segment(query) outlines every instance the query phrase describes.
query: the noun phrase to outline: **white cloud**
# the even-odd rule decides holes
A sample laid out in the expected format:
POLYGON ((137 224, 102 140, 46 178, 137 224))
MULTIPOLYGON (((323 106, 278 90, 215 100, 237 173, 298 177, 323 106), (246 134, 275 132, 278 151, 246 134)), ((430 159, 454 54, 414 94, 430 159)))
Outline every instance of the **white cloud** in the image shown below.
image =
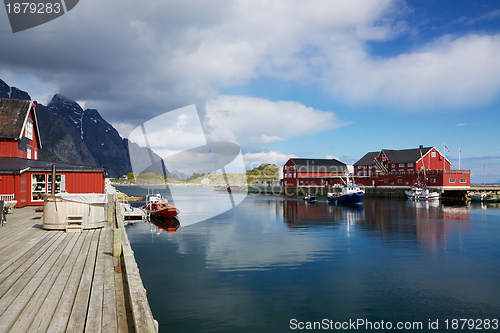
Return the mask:
POLYGON ((288 139, 288 138, 310 134, 332 129, 341 126, 332 112, 320 111, 297 102, 287 101, 281 101, 275 102, 260 98, 254 98, 243 96, 236 96, 222 95, 215 99, 208 101, 206 105, 206 125, 211 131, 208 138, 212 141, 253 142, 263 145, 288 139))
POLYGON ((421 51, 381 60, 365 59, 341 68, 332 68, 338 75, 330 81, 332 91, 351 102, 362 102, 370 104, 387 105, 397 108, 416 110, 424 108, 458 108, 489 104, 497 97, 500 90, 500 35, 490 36, 469 35, 461 38, 454 38, 450 36, 439 39, 421 51))
MULTIPOLYGON (((500 94, 500 35, 473 35, 441 38, 417 51, 389 58, 374 58, 368 53, 367 42, 387 42, 412 28, 403 19, 410 11, 403 0, 363 0, 349 1, 315 0, 307 1, 295 0, 251 1, 244 0, 188 1, 175 0, 163 2, 149 0, 130 2, 89 0, 80 3, 68 14, 34 29, 35 33, 3 35, 0 57, 1 76, 34 76, 41 82, 48 83, 70 98, 86 101, 101 112, 109 122, 133 122, 137 124, 167 111, 191 104, 204 105, 206 101, 215 98, 220 88, 248 83, 250 79, 265 76, 306 84, 313 83, 323 87, 335 99, 354 104, 382 105, 397 109, 407 109, 463 107, 488 104, 500 94), (26 44, 38 52, 24 52, 26 44), (37 33, 48 30, 55 33, 37 33)), ((249 135, 262 142, 283 139, 287 136, 266 132, 267 137, 249 135)), ((490 16, 499 15, 493 11, 490 16)))
POLYGON ((283 166, 286 161, 291 158, 297 157, 298 156, 284 154, 280 152, 274 151, 269 152, 249 153, 244 154, 243 156, 245 163, 245 169, 250 170, 259 166, 264 163, 268 163, 275 164, 279 166, 283 166))

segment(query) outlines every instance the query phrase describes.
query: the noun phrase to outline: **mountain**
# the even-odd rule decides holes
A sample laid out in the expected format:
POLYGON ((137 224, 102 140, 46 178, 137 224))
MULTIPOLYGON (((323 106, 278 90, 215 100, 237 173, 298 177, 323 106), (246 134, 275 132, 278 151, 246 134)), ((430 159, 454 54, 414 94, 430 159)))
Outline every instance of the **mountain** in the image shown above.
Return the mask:
POLYGON ((63 119, 78 133, 98 165, 105 167, 110 177, 118 177, 126 174, 132 170, 127 151, 123 140, 116 129, 101 117, 98 111, 94 109, 89 109, 83 110, 77 102, 56 94, 48 104, 47 108, 63 119))
MULTIPOLYGON (((36 107, 38 126, 42 143, 42 148, 39 152, 39 160, 58 161, 73 164, 96 166, 101 166, 105 168, 109 177, 119 177, 132 171, 129 159, 127 141, 121 138, 116 129, 102 118, 97 110, 93 109, 83 110, 78 103, 56 93, 47 106, 37 103, 36 107)), ((10 86, 0 79, 0 98, 31 99, 29 94, 17 88, 10 86)))
POLYGON ((55 114, 49 109, 41 104, 37 104, 36 109, 38 123, 42 144, 42 148, 39 152, 39 159, 44 160, 59 161, 73 164, 95 166, 99 166, 86 145, 84 141, 76 130, 69 125, 66 120, 55 114))

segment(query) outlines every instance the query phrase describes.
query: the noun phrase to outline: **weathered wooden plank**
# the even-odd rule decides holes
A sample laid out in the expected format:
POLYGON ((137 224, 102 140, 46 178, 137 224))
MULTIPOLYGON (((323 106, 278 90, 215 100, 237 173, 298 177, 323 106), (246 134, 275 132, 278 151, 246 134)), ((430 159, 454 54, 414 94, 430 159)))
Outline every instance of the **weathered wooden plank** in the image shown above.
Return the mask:
MULTIPOLYGON (((54 251, 47 250, 49 254, 42 264, 35 272, 31 271, 30 274, 23 274, 23 275, 4 295, 0 301, 0 314, 0 332, 5 332, 10 327, 26 305, 31 297, 39 287, 51 268, 62 253, 70 240, 70 237, 59 237, 63 240, 59 243, 55 242, 58 246, 52 250, 54 251)), ((37 262, 41 261, 42 256, 37 262)), ((31 268, 26 271, 28 273, 31 268)))
POLYGON ((104 266, 106 247, 106 236, 110 231, 105 227, 101 232, 97 254, 97 255, 90 297, 89 304, 85 326, 85 332, 101 332, 102 324, 103 307, 104 271, 104 266))
POLYGON ((84 237, 81 237, 81 241, 79 241, 80 235, 78 234, 73 234, 65 236, 70 239, 70 240, 64 250, 55 262, 43 279, 40 285, 33 295, 31 295, 28 302, 13 324, 10 330, 13 332, 24 332, 28 329, 49 293, 53 289, 60 288, 62 291, 63 285, 59 286, 56 282, 66 264, 71 265, 71 263, 67 263, 68 260, 75 259, 74 253, 79 251, 73 251, 75 248, 75 244, 80 243, 80 247, 84 237))
MULTIPOLYGON (((96 260, 97 249, 99 242, 99 240, 102 229, 99 229, 95 231, 85 263, 84 269, 82 273, 78 288, 66 329, 67 332, 78 333, 84 331, 90 293, 96 260)), ((52 324, 49 328, 49 332, 52 326, 52 324)))
POLYGON ((2 305, 5 305, 7 293, 10 293, 11 297, 16 293, 14 286, 22 289, 27 284, 31 278, 38 270, 42 266, 45 261, 63 240, 64 236, 62 232, 60 232, 45 245, 31 257, 23 263, 4 280, 0 284, 0 316, 5 309, 2 305))
POLYGON ((21 243, 32 237, 40 237, 41 226, 42 225, 38 226, 39 221, 33 220, 30 218, 23 220, 18 220, 18 217, 16 215, 16 221, 14 222, 15 226, 9 225, 5 225, 0 227, 0 258, 11 250, 8 248, 15 246, 21 242, 21 243))
POLYGON ((115 294, 117 313, 117 324, 118 332, 134 332, 132 319, 131 317, 130 308, 127 308, 126 304, 125 291, 125 283, 126 283, 123 279, 123 273, 121 272, 119 273, 115 271, 114 273, 115 281, 115 294))
MULTIPOLYGON (((0 284, 13 272, 21 266, 22 264, 31 259, 34 261, 38 256, 46 250, 52 243, 52 238, 60 236, 60 233, 45 233, 44 237, 39 239, 39 241, 35 244, 31 243, 32 247, 27 246, 23 250, 19 252, 14 254, 12 253, 7 257, 5 262, 0 266, 0 284)), ((4 294, 0 290, 0 296, 4 294)))
MULTIPOLYGON (((93 241, 99 237, 95 235, 96 230, 83 231, 88 234, 86 235, 84 243, 78 255, 67 282, 61 295, 58 304, 54 304, 58 307, 53 310, 54 305, 50 298, 46 300, 48 307, 49 305, 46 315, 40 311, 27 332, 52 332, 56 333, 61 332, 65 332, 76 296, 80 284, 80 280, 88 257, 93 255, 92 244, 93 241)), ((94 242, 95 248, 98 242, 94 242)), ((84 318, 82 318, 83 323, 84 318)))
POLYGON ((25 228, 25 223, 32 225, 40 223, 41 224, 40 216, 35 216, 33 209, 27 208, 20 209, 15 209, 12 214, 7 214, 7 222, 4 222, 4 226, 0 226, 0 240, 3 240, 3 238, 8 236, 12 233, 14 233, 23 228, 25 228))
POLYGON ((129 290, 128 294, 133 317, 134 329, 138 332, 157 332, 158 330, 157 322, 153 318, 151 310, 148 303, 146 293, 140 276, 138 267, 134 257, 132 249, 121 218, 120 214, 117 214, 118 225, 122 232, 122 249, 124 264, 124 268, 126 273, 128 286, 129 290))
POLYGON ((117 308, 115 292, 115 282, 114 259, 112 255, 113 245, 113 235, 111 226, 106 226, 106 244, 104 256, 104 283, 103 304, 102 327, 102 333, 114 333, 118 332, 117 317, 117 308))
MULTIPOLYGON (((4 252, 0 258, 0 272, 5 268, 7 262, 9 266, 13 262, 18 260, 21 256, 30 251, 32 247, 35 247, 38 243, 42 241, 48 237, 53 236, 53 233, 43 232, 45 231, 40 231, 37 233, 30 236, 32 237, 24 237, 24 243, 20 246, 16 247, 12 247, 11 250, 4 252)), ((0 246, 5 245, 7 248, 7 244, 2 244, 0 246)))

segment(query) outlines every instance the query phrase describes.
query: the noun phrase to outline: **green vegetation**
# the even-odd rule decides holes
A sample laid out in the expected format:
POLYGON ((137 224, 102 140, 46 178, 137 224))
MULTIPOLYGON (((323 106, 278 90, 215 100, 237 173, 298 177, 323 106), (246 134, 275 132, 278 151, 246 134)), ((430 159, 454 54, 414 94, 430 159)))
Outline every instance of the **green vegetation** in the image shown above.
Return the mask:
MULTIPOLYGON (((248 171, 244 173, 228 173, 224 176, 221 172, 216 172, 207 174, 203 173, 194 173, 186 179, 174 178, 170 174, 165 177, 160 174, 151 172, 137 175, 130 173, 127 174, 127 182, 141 184, 156 184, 161 183, 173 185, 201 185, 203 179, 208 179, 208 186, 224 185, 228 182, 233 185, 254 185, 256 179, 269 179, 274 180, 276 170, 279 166, 272 164, 261 164, 260 166, 248 171)), ((125 180, 112 179, 111 182, 120 182, 125 180)))
POLYGON ((275 164, 261 164, 260 166, 246 172, 247 178, 247 184, 250 185, 254 185, 256 179, 266 179, 275 180, 275 176, 276 170, 277 169, 281 168, 275 164))

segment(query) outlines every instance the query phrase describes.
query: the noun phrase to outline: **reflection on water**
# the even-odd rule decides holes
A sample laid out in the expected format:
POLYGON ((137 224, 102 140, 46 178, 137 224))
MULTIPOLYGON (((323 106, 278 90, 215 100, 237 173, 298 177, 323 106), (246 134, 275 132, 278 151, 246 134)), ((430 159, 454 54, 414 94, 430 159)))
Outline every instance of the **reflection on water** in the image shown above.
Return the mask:
MULTIPOLYGON (((300 321, 320 321, 326 318, 335 321, 362 319, 376 321, 420 321, 426 326, 429 320, 444 322, 456 318, 500 318, 500 211, 497 207, 467 206, 444 206, 438 203, 380 200, 366 200, 362 205, 351 207, 330 205, 320 200, 314 204, 300 200, 254 195, 250 195, 236 208, 198 224, 178 228, 175 233, 162 232, 151 237, 151 224, 137 224, 127 228, 155 319, 159 320, 161 332, 290 332, 290 320, 294 318, 300 321)), ((207 201, 216 200, 216 194, 200 188, 207 201)))

